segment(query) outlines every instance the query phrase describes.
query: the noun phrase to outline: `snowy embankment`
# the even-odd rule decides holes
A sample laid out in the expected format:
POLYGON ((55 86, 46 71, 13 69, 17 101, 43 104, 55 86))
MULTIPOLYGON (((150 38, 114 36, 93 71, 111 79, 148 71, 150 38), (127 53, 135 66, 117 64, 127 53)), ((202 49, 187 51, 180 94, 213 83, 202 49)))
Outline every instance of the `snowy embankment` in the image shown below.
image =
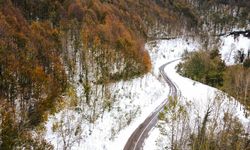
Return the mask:
POLYGON ((148 81, 148 86, 150 86, 143 89, 142 88, 143 93, 140 94, 140 90, 135 92, 141 95, 141 98, 137 97, 141 101, 145 101, 146 97, 151 99, 156 102, 149 104, 147 108, 143 107, 145 111, 143 111, 140 117, 135 119, 134 123, 133 123, 121 131, 118 135, 116 139, 111 145, 110 149, 123 149, 128 139, 133 132, 156 108, 163 101, 168 97, 169 88, 170 87, 166 86, 165 82, 159 75, 159 67, 166 62, 166 60, 172 59, 175 58, 181 54, 182 52, 178 50, 184 49, 188 51, 192 51, 198 48, 198 44, 196 43, 193 40, 180 38, 178 39, 167 41, 159 41, 162 43, 159 45, 155 45, 156 43, 155 42, 146 44, 146 48, 149 52, 152 62, 153 67, 152 70, 153 74, 157 75, 157 78, 159 78, 161 82, 161 83, 165 85, 164 87, 157 87, 154 80, 148 81), (158 91, 155 90, 160 90, 157 92, 163 91, 161 97, 152 97, 151 98, 150 93, 154 93, 158 91), (168 53, 167 53, 163 51, 159 51, 159 49, 161 49, 163 48, 167 49, 168 53), (151 90, 147 92, 144 91, 148 88, 151 90))
POLYGON ((76 139, 76 142, 72 141, 71 149, 75 149, 79 150, 84 149, 98 150, 103 149, 115 149, 122 149, 130 135, 133 131, 161 102, 167 96, 167 92, 168 88, 161 83, 155 76, 149 74, 139 79, 135 79, 129 82, 121 82, 118 84, 113 85, 112 89, 116 92, 116 101, 110 111, 105 111, 102 117, 96 120, 95 123, 91 123, 85 120, 84 121, 84 116, 73 111, 63 111, 59 113, 52 117, 47 125, 47 130, 46 139, 52 143, 55 147, 62 148, 63 144, 63 137, 57 132, 52 131, 53 126, 52 124, 61 120, 69 121, 69 123, 72 129, 76 128, 78 123, 81 122, 81 129, 83 130, 80 136, 78 136, 82 138, 75 137, 72 135, 68 135, 70 140, 76 139), (66 120, 64 119, 70 116, 70 120, 66 120), (88 131, 91 130, 91 133, 88 131))
MULTIPOLYGON (((188 114, 190 118, 190 123, 194 125, 195 120, 198 115, 201 118, 203 118, 209 106, 210 107, 215 104, 212 100, 216 97, 218 93, 222 93, 222 92, 214 88, 181 76, 177 73, 176 72, 175 66, 180 62, 178 61, 168 65, 165 69, 165 71, 172 81, 174 81, 179 88, 181 92, 182 96, 181 100, 184 101, 188 101, 188 103, 192 105, 192 109, 188 114)), ((245 118, 243 106, 238 102, 233 99, 230 99, 224 95, 223 101, 219 102, 219 107, 218 112, 213 112, 212 116, 217 114, 219 119, 217 120, 223 120, 224 113, 230 112, 230 113, 239 118, 241 122, 245 127, 248 132, 250 132, 250 118, 245 118)), ((145 141, 144 150, 155 150, 162 149, 163 146, 170 145, 170 136, 162 135, 159 128, 157 127, 152 130, 150 135, 148 139, 145 141)), ((215 110, 214 107, 213 110, 215 110)), ((167 126, 164 127, 167 128, 167 126)))
MULTIPOLYGON (((159 67, 169 61, 180 57, 186 51, 191 51, 199 49, 199 44, 193 40, 187 40, 183 38, 178 38, 180 39, 158 41, 156 42, 149 42, 146 47, 150 54, 153 68, 152 72, 142 77, 127 81, 122 81, 109 86, 113 103, 110 110, 105 110, 102 115, 94 122, 87 121, 85 114, 75 109, 69 108, 63 110, 53 116, 51 116, 46 124, 46 129, 45 138, 57 149, 61 149, 66 146, 66 147, 77 150, 87 149, 96 150, 122 150, 129 137, 139 125, 164 99, 168 97, 168 87, 160 76, 159 73, 159 67)), ((166 72, 177 85, 181 91, 183 97, 193 103, 195 110, 191 113, 197 113, 202 117, 209 102, 207 97, 214 98, 216 89, 207 86, 193 81, 189 79, 181 77, 176 73, 174 68, 177 62, 166 67, 166 72)), ((165 137, 160 134, 159 128, 155 128, 147 140, 144 148, 152 150, 160 147, 155 143, 162 140, 164 144, 165 137)), ((227 55, 226 49, 229 49, 227 42, 224 42, 224 52, 222 49, 222 57, 227 55)), ((238 103, 236 114, 243 118, 242 110, 240 110, 240 106, 238 103)), ((79 86, 75 89, 79 92, 81 92, 82 87, 79 86)), ((244 119, 241 121, 245 122, 244 119)))
POLYGON ((221 37, 221 46, 220 50, 222 59, 224 60, 227 65, 231 65, 235 64, 235 56, 238 55, 238 51, 241 51, 239 52, 244 53, 245 57, 250 54, 250 39, 241 35, 239 37, 235 38, 233 36, 229 36, 225 37, 226 36, 221 37))
MULTIPOLYGON (((196 117, 204 118, 203 117, 210 106, 213 109, 212 116, 216 116, 219 121, 218 122, 222 124, 219 120, 223 120, 223 114, 229 112, 239 119, 244 126, 248 133, 250 130, 250 117, 246 118, 244 112, 243 106, 238 102, 232 98, 227 96, 222 92, 214 88, 192 80, 181 76, 176 72, 176 65, 181 61, 177 61, 165 67, 165 72, 169 77, 178 87, 181 92, 181 97, 180 99, 184 105, 184 103, 189 103, 191 108, 188 113, 190 120, 189 125, 194 126, 196 117), (222 101, 217 102, 213 101, 218 95, 223 96, 222 101)), ((250 42, 248 38, 239 37, 238 41, 233 39, 233 37, 225 37, 221 39, 222 43, 220 50, 222 55, 222 59, 224 59, 228 65, 234 63, 233 58, 233 54, 229 56, 229 53, 234 53, 238 49, 242 49, 246 52, 250 47, 250 42)), ((168 125, 162 121, 157 127, 152 130, 150 135, 148 139, 146 139, 144 147, 145 150, 159 150, 166 146, 170 146, 171 135, 167 135, 161 134, 160 127, 163 123, 164 129, 165 127, 167 131, 168 125)), ((167 54, 170 53, 169 50, 161 46, 163 42, 160 42, 156 45, 159 45, 159 53, 167 54)), ((181 57, 181 54, 184 53, 185 49, 179 49, 178 53, 175 58, 181 57)), ((166 62, 171 60, 165 60, 166 62)), ((220 128, 218 124, 218 129, 220 128)))
MULTIPOLYGON (((146 45, 151 57, 153 67, 152 72, 142 77, 134 79, 130 81, 123 81, 110 85, 109 89, 111 93, 112 101, 114 102, 109 110, 106 109, 100 117, 94 122, 90 122, 82 111, 77 108, 66 108, 53 116, 50 116, 48 121, 45 126, 46 127, 45 138, 48 141, 57 149, 61 149, 66 146, 68 149, 83 150, 87 149, 96 150, 122 150, 129 137, 144 119, 168 96, 168 87, 160 77, 159 74, 159 67, 168 60, 179 56, 182 52, 178 50, 186 49, 190 51, 196 49, 197 47, 189 43, 195 43, 192 41, 181 39, 175 39, 177 40, 163 41, 159 46, 163 48, 164 47, 168 49, 168 53, 162 51, 158 51, 159 47, 155 47, 153 43, 146 45)), ((75 84, 78 98, 81 92, 82 86, 75 84)))

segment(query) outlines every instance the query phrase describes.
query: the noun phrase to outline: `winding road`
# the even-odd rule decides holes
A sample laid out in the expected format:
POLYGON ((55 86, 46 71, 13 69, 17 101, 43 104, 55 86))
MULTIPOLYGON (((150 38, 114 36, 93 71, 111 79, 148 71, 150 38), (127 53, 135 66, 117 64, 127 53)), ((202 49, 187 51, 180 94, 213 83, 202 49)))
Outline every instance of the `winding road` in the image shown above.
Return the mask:
MULTIPOLYGON (((140 124, 129 138, 124 148, 124 150, 138 150, 142 149, 144 141, 148 136, 148 134, 150 131, 156 124, 158 120, 158 114, 163 110, 164 106, 168 103, 168 99, 165 99, 144 121, 144 122, 140 124)), ((176 97, 177 95, 177 89, 176 85, 172 82, 164 71, 164 68, 171 63, 175 62, 176 61, 180 59, 178 59, 169 62, 161 66, 159 69, 161 75, 169 86, 169 96, 176 97)))

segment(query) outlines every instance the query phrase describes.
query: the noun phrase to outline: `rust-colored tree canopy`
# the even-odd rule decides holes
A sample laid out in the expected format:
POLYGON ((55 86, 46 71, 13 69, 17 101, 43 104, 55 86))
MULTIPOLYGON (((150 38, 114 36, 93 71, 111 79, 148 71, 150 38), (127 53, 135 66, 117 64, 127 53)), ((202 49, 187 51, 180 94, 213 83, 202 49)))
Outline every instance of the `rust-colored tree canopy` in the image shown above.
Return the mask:
POLYGON ((81 49, 82 65, 85 78, 84 85, 87 103, 90 95, 90 88, 88 76, 89 66, 94 59, 100 71, 97 70, 98 83, 106 83, 123 79, 128 79, 149 72, 151 68, 151 63, 150 58, 147 52, 144 48, 144 42, 147 37, 148 28, 154 25, 159 18, 169 22, 172 20, 172 16, 164 13, 164 9, 155 3, 149 0, 145 1, 133 1, 127 0, 115 1, 93 0, 53 0, 25 0, 21 1, 17 0, 4 0, 0 2, 0 107, 0 111, 3 116, 12 116, 3 120, 1 125, 4 135, 1 135, 2 143, 0 149, 12 149, 16 146, 15 143, 24 143, 30 138, 24 130, 35 127, 45 120, 47 112, 53 110, 55 103, 61 99, 70 78, 66 73, 66 68, 72 67, 72 61, 65 61, 73 59, 66 55, 63 41, 68 41, 69 35, 79 40, 74 40, 75 50, 81 49), (113 74, 111 66, 115 63, 117 65, 124 65, 123 69, 119 72, 113 74), (5 128, 8 124, 11 128, 5 128), (13 139, 20 140, 17 142, 13 139))

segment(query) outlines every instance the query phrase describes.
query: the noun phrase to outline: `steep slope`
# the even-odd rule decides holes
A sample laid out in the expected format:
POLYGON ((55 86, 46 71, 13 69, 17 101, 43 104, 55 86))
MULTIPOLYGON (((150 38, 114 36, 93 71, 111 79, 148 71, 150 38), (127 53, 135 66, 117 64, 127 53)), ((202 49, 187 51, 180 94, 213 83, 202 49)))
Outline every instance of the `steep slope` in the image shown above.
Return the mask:
MULTIPOLYGON (((145 49, 145 41, 160 37, 170 37, 189 33, 194 34, 201 33, 203 38, 203 31, 210 31, 211 27, 216 35, 237 26, 244 27, 249 23, 248 7, 244 7, 247 1, 236 5, 229 3, 213 1, 206 3, 196 0, 185 1, 181 0, 82 0, 0 0, 0 110, 2 119, 0 123, 0 149, 13 149, 21 147, 39 147, 43 149, 53 148, 39 136, 44 132, 43 124, 50 114, 61 113, 69 109, 81 113, 83 120, 92 125, 101 118, 107 110, 113 111, 119 94, 115 93, 122 85, 111 89, 110 84, 119 85, 126 81, 128 85, 120 95, 126 95, 132 79, 137 80, 142 76, 157 68, 152 65, 153 59, 145 49), (209 11, 212 15, 206 13, 204 6, 209 6, 209 11), (234 22, 227 26, 228 21, 234 22), (244 18, 238 24, 239 18, 244 18), (234 15, 235 10, 239 15, 234 15)), ((126 126, 125 125, 115 130, 115 134, 126 126)), ((151 81, 155 81, 154 77, 150 75, 151 81)), ((137 111, 131 108, 131 112, 137 111)), ((90 134, 91 130, 85 133, 90 134)), ((122 98, 118 103, 122 103, 122 98)))
POLYGON ((11 2, 5 1, 4 5, 1 4, 0 21, 0 92, 0 104, 1 118, 2 118, 0 126, 1 130, 1 142, 0 149, 12 149, 21 143, 25 147, 29 145, 38 146, 40 141, 33 141, 31 135, 27 130, 46 120, 47 110, 53 110, 55 104, 60 98, 66 87, 67 81, 63 65, 60 59, 60 50, 59 33, 57 29, 53 29, 48 22, 34 22, 29 24, 21 14, 21 12, 14 8, 11 2), (29 139, 30 143, 26 143, 29 139))
POLYGON ((115 101, 109 97, 109 89, 105 87, 109 83, 122 80, 127 80, 144 74, 150 71, 151 67, 150 59, 148 54, 144 49, 144 45, 143 41, 146 37, 150 26, 154 26, 159 19, 166 20, 170 23, 174 21, 174 15, 169 14, 159 5, 152 1, 147 1, 144 5, 139 1, 132 2, 130 1, 101 1, 97 0, 91 1, 51 1, 47 0, 43 1, 34 1, 26 0, 22 1, 10 0, 5 0, 0 2, 0 44, 0 63, 0 79, 1 118, 5 118, 1 121, 1 148, 8 149, 12 149, 21 145, 24 147, 31 145, 44 148, 47 144, 42 144, 42 139, 33 141, 31 131, 47 119, 48 114, 54 113, 62 108, 62 105, 68 97, 78 96, 76 101, 72 105, 80 107, 85 110, 92 110, 86 115, 88 122, 94 122, 107 107, 109 107, 115 101), (100 107, 95 108, 99 102, 100 107))
POLYGON ((121 81, 107 86, 107 88, 110 92, 110 99, 115 102, 105 101, 106 105, 106 109, 100 108, 103 105, 101 101, 96 101, 96 114, 102 116, 90 123, 87 116, 92 113, 92 109, 86 109, 88 106, 82 104, 77 106, 77 111, 74 106, 63 110, 55 115, 50 117, 46 125, 46 130, 45 138, 56 148, 60 149, 67 146, 73 149, 82 149, 80 148, 97 150, 102 149, 112 150, 123 149, 128 139, 133 132, 150 114, 150 113, 164 101, 168 95, 169 90, 163 79, 160 76, 159 67, 164 61, 167 58, 171 59, 178 55, 179 49, 186 49, 189 51, 193 51, 197 46, 197 44, 188 45, 194 42, 191 40, 184 40, 180 39, 168 46, 168 42, 160 46, 169 50, 169 54, 164 57, 164 54, 158 51, 156 47, 151 47, 150 43, 146 48, 149 52, 151 59, 152 57, 153 71, 139 78, 127 81, 121 81), (68 134, 63 134, 66 130, 70 130, 68 134), (62 142, 66 139, 66 143, 62 142), (172 52, 171 50, 176 50, 172 52))

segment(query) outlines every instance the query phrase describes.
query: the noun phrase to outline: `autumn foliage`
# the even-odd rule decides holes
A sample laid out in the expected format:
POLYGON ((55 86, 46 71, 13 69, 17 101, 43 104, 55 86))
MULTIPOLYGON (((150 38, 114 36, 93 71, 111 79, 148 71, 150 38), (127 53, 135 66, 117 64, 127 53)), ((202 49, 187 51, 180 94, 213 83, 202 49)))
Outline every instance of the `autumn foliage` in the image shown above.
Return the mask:
MULTIPOLYGON (((148 72, 151 70, 151 61, 148 53, 144 48, 146 38, 149 27, 154 25, 160 17, 162 22, 171 22, 171 16, 167 15, 162 7, 153 1, 147 0, 143 2, 126 0, 117 1, 95 0, 86 0, 82 1, 78 0, 45 0, 41 1, 37 0, 4 0, 0 2, 0 111, 1 115, 0 132, 0 149, 11 149, 18 147, 18 143, 24 146, 26 141, 35 147, 38 141, 31 140, 30 130, 46 120, 47 114, 54 111, 56 103, 61 100, 73 73, 66 74, 66 67, 70 71, 74 72, 74 57, 69 57, 67 49, 67 43, 70 38, 74 43, 75 51, 81 51, 82 72, 85 72, 83 84, 86 97, 86 101, 89 105, 90 93, 91 87, 88 72, 94 70, 88 65, 94 62, 97 64, 96 75, 98 79, 94 82, 98 84, 130 79, 148 72), (115 63, 116 66, 124 66, 117 72, 112 72, 115 63)), ((41 144, 41 149, 45 148, 46 144, 41 144)))
MULTIPOLYGON (((4 109, 2 111, 9 115, 9 123, 10 127, 13 126, 12 130, 15 135, 2 139, 3 144, 0 148, 7 149, 12 149, 14 145, 10 144, 7 148, 5 144, 16 139, 20 139, 21 133, 18 132, 28 127, 32 127, 37 125, 45 119, 44 117, 47 111, 53 108, 54 103, 59 99, 66 86, 67 81, 63 67, 60 58, 60 48, 59 31, 52 28, 49 22, 41 22, 35 21, 31 23, 27 22, 20 11, 14 7, 10 1, 6 1, 1 7, 0 18, 0 97, 0 107, 4 109), (7 111, 11 109, 11 113, 7 111)), ((1 124, 2 133, 7 132, 10 129, 3 127, 7 124, 1 124)))

